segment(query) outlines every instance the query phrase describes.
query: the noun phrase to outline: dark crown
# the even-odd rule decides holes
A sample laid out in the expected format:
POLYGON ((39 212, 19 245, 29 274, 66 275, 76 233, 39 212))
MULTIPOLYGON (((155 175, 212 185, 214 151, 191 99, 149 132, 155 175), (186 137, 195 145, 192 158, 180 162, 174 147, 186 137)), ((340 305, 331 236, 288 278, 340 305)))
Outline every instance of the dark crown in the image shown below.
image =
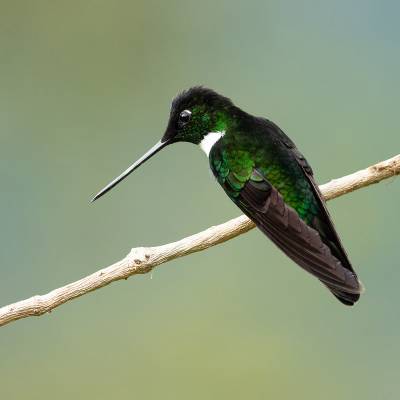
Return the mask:
POLYGON ((197 105, 206 105, 211 108, 222 108, 233 106, 232 101, 228 98, 221 95, 211 89, 200 86, 195 86, 184 91, 177 95, 174 99, 172 103, 172 112, 176 111, 178 112, 184 109, 189 109, 197 105))

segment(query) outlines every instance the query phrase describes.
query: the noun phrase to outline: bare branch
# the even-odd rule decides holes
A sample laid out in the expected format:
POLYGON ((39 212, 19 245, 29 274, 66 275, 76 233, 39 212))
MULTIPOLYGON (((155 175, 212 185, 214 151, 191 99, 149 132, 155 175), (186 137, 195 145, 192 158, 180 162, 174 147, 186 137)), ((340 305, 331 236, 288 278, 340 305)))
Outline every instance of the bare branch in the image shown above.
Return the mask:
MULTIPOLYGON (((224 242, 248 231, 255 227, 254 223, 242 215, 223 224, 211 227, 206 230, 172 243, 155 247, 145 247, 134 248, 124 259, 79 280, 54 290, 44 295, 38 295, 0 308, 0 327, 13 321, 31 316, 39 316, 49 312, 62 304, 121 279, 126 279, 133 275, 147 273, 155 267, 168 261, 200 251, 224 242)), ((369 167, 365 169, 332 181, 320 187, 325 199, 329 200, 400 174, 400 154, 392 158, 369 167)))

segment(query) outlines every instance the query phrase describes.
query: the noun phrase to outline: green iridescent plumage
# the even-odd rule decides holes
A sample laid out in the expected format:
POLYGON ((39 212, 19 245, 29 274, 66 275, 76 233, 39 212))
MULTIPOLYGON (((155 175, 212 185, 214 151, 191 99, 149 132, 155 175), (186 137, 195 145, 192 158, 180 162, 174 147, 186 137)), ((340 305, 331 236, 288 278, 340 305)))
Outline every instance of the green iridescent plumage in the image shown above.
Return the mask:
POLYGON ((282 195, 286 203, 295 209, 303 220, 309 224, 318 212, 318 206, 311 186, 304 178, 304 174, 297 162, 287 155, 287 150, 281 146, 266 145, 262 143, 265 139, 262 135, 252 134, 250 140, 247 134, 240 134, 240 124, 236 122, 230 124, 226 123, 225 134, 221 140, 225 148, 219 153, 212 153, 210 157, 210 163, 216 174, 218 181, 222 184, 227 183, 227 193, 232 199, 236 198, 247 181, 258 179, 251 175, 255 167, 282 195))
POLYGON ((194 87, 177 96, 173 101, 167 129, 160 142, 98 194, 95 199, 101 196, 113 187, 149 158, 167 145, 178 142, 189 142, 201 146, 208 156, 211 169, 217 180, 230 198, 257 226, 270 239, 297 264, 316 277, 344 304, 351 305, 358 300, 362 287, 355 273, 333 225, 323 199, 315 182, 310 166, 291 140, 272 122, 264 118, 255 117, 238 108, 227 98, 209 89, 194 87))
POLYGON ((230 100, 207 89, 194 88, 177 97, 174 101, 169 125, 164 139, 187 141, 197 144, 201 143, 210 132, 220 132, 220 139, 214 144, 209 152, 210 166, 217 180, 231 199, 255 222, 260 229, 290 257, 309 272, 316 276, 345 304, 352 304, 358 300, 361 287, 333 225, 317 186, 314 181, 312 170, 305 159, 292 142, 275 124, 268 120, 251 116, 232 104, 230 100), (182 125, 171 126, 171 122, 181 110, 189 110, 193 113, 191 121, 182 125), (204 118, 199 122, 201 113, 204 118), (207 128, 203 125, 207 120, 207 128))

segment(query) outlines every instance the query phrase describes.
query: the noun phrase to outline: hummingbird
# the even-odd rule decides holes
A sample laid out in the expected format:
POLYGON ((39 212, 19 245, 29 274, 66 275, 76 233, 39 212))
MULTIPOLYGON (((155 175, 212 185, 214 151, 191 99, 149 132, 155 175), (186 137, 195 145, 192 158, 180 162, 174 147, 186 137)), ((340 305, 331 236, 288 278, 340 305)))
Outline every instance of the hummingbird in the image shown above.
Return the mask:
POLYGON ((207 155, 210 168, 217 181, 231 200, 253 221, 260 231, 297 264, 322 282, 341 303, 352 306, 359 298, 363 288, 351 264, 330 216, 323 197, 314 179, 312 168, 290 138, 274 123, 268 119, 251 115, 239 108, 228 98, 208 88, 196 86, 182 92, 173 99, 168 122, 165 132, 160 141, 119 176, 110 183, 93 198, 92 203, 114 187, 142 164, 165 147, 178 142, 188 142, 199 146, 207 155))

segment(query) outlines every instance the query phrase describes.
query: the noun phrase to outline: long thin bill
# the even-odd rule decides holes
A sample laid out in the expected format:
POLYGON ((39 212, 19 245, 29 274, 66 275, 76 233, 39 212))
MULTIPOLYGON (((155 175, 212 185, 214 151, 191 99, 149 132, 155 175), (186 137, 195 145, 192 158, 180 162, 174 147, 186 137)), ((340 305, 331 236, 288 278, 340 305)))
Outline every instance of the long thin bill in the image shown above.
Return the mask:
POLYGON ((93 198, 90 202, 93 202, 102 196, 109 191, 124 179, 142 164, 149 159, 167 145, 169 141, 163 142, 160 141, 155 145, 139 159, 132 165, 120 175, 111 182, 105 187, 97 194, 93 198))

